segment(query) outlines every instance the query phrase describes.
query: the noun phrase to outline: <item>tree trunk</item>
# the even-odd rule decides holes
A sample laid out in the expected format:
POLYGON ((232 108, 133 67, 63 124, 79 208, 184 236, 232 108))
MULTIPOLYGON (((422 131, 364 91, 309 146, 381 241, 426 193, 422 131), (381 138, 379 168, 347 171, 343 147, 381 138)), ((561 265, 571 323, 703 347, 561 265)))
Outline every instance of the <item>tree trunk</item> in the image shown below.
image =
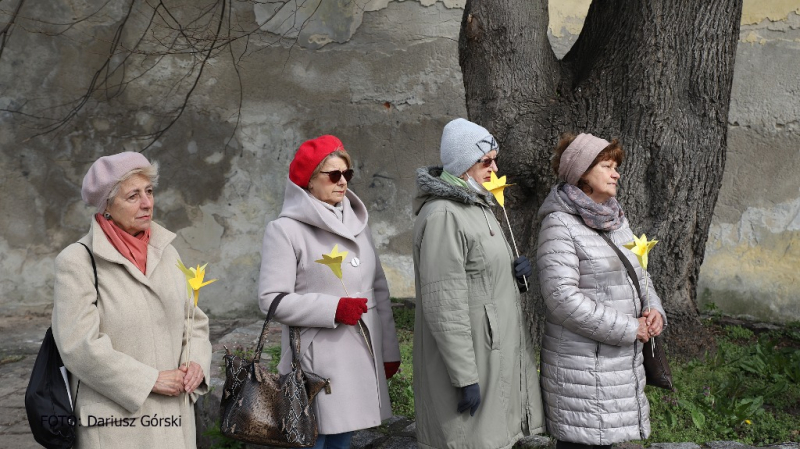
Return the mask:
MULTIPOLYGON (((697 339, 677 339, 678 334, 698 331, 696 292, 697 278, 724 169, 729 101, 743 0, 711 2, 691 0, 655 0, 647 2, 608 0, 592 2, 579 38, 563 60, 556 59, 547 37, 548 15, 547 0, 467 0, 461 29, 459 52, 470 119, 490 129, 501 144, 500 170, 519 186, 508 190, 508 210, 522 253, 535 255, 539 221, 535 214, 556 180, 550 169, 549 158, 561 132, 589 132, 609 140, 619 138, 626 152, 618 198, 635 232, 661 241, 651 253, 649 269, 668 315, 673 343, 689 342, 697 346, 697 339)), ((526 307, 533 335, 538 339, 544 309, 535 280, 526 307)))

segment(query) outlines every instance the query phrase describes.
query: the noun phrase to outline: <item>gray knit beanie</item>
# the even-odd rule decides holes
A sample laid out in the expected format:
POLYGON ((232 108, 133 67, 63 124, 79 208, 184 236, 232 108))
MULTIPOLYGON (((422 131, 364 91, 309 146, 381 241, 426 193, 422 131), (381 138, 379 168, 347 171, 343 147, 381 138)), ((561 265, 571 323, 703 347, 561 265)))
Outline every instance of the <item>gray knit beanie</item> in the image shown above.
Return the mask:
POLYGON ((499 147, 494 137, 483 127, 462 118, 458 118, 449 122, 444 128, 440 145, 441 159, 444 170, 455 176, 461 176, 486 154, 493 150, 499 151, 499 147))

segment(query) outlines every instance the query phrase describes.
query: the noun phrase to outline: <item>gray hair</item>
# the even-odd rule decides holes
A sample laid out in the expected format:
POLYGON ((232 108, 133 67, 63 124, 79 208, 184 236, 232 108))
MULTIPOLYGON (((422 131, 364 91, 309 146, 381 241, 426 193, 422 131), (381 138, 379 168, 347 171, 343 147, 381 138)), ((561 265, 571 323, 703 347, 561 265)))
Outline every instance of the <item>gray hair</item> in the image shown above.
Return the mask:
POLYGON ((119 179, 111 190, 106 202, 107 204, 106 208, 111 205, 119 192, 121 184, 125 181, 136 175, 142 175, 148 178, 153 187, 157 187, 159 178, 158 167, 158 162, 152 162, 150 166, 145 167, 132 170, 128 172, 119 179))

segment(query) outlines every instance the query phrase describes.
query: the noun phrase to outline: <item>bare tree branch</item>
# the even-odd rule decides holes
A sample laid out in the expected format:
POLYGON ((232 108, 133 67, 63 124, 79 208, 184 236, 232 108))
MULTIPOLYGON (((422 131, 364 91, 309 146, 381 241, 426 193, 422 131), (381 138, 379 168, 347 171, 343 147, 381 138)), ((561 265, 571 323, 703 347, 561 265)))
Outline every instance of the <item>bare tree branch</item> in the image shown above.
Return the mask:
MULTIPOLYGON (((240 65, 246 56, 279 45, 289 46, 284 66, 290 60, 294 47, 298 45, 301 33, 316 16, 321 6, 320 0, 286 0, 261 23, 243 24, 235 13, 233 0, 213 0, 173 3, 166 0, 128 0, 123 16, 116 25, 101 64, 79 98, 56 105, 51 105, 34 112, 30 111, 37 101, 27 102, 23 107, 9 107, 0 110, 39 122, 34 133, 24 141, 52 133, 58 134, 93 101, 109 103, 120 98, 132 84, 142 83, 153 70, 164 64, 170 64, 178 58, 178 64, 185 66, 185 70, 171 75, 167 84, 156 83, 152 87, 163 90, 157 95, 158 103, 148 105, 152 115, 162 117, 167 123, 159 123, 154 131, 143 134, 130 134, 125 137, 150 141, 140 151, 145 152, 170 130, 184 113, 210 60, 219 57, 229 58, 236 74, 239 92, 234 129, 224 145, 228 148, 240 125, 244 89, 240 65), (262 25, 278 17, 279 12, 286 16, 277 26, 289 23, 289 29, 281 34, 262 31, 262 25), (299 10, 307 5, 314 10, 303 12, 304 18, 299 20, 299 10), (242 41, 241 50, 234 49, 233 44, 242 41), (250 44, 259 44, 257 50, 250 44)), ((23 28, 27 32, 51 36, 65 36, 79 24, 96 18, 112 1, 105 0, 101 6, 71 22, 47 21, 29 17, 31 23, 65 28, 56 32, 23 28)), ((4 43, 15 17, 23 18, 19 11, 24 0, 20 0, 14 15, 2 34, 4 43)), ((266 4, 259 0, 235 0, 252 5, 266 4)))
POLYGON ((0 60, 2 60, 2 55, 12 31, 13 31, 16 20, 23 5, 26 0, 20 0, 16 7, 9 20, 5 27, 0 31, 0 60))
POLYGON ((183 102, 180 106, 176 115, 169 123, 168 125, 157 132, 153 137, 152 141, 140 151, 142 153, 149 149, 156 141, 174 125, 184 112, 191 96, 198 84, 204 69, 209 59, 214 48, 214 44, 220 34, 224 22, 226 0, 222 0, 222 6, 216 32, 214 36, 214 40, 208 50, 203 61, 200 66, 197 76, 188 92, 186 94, 183 102))

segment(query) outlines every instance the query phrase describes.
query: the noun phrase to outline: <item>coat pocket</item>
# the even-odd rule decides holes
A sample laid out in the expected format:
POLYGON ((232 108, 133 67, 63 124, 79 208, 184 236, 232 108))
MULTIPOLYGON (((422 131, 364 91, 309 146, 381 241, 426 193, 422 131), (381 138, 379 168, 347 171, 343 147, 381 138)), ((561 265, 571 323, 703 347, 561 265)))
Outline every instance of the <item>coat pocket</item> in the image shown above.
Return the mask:
POLYGON ((496 308, 494 304, 484 304, 487 321, 487 336, 492 350, 499 350, 501 346, 501 335, 499 331, 496 308))

